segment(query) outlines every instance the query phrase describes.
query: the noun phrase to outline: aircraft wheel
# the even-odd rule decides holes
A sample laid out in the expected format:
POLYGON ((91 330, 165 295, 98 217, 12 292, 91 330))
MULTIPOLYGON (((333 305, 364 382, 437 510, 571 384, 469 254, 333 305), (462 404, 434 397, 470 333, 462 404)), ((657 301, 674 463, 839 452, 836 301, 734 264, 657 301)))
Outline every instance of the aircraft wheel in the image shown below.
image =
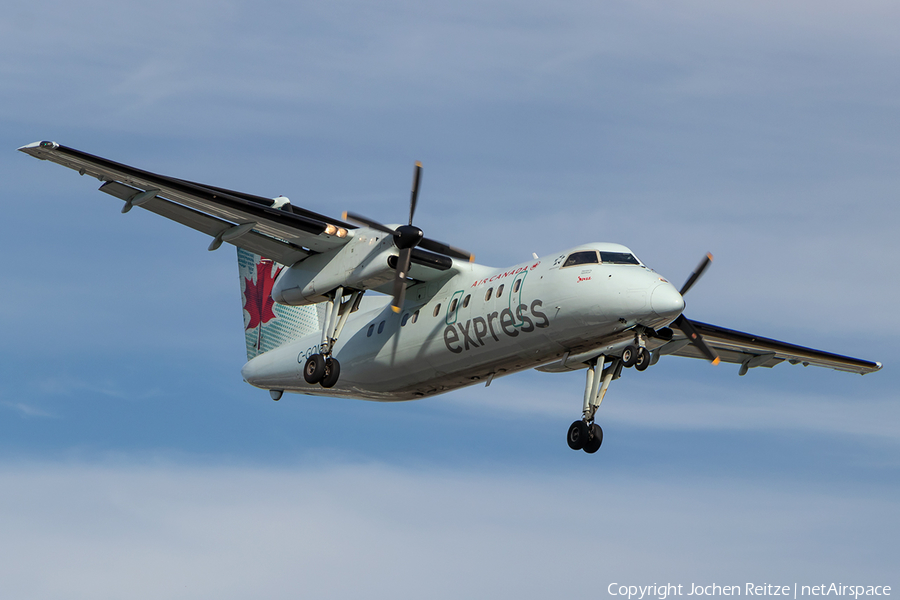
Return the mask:
POLYGON ((622 362, 624 367, 629 368, 635 365, 635 364, 638 359, 638 348, 633 345, 629 345, 624 348, 622 355, 622 362))
POLYGON ((583 448, 586 440, 588 440, 589 434, 587 425, 583 420, 579 420, 572 423, 568 431, 567 438, 567 442, 569 447, 574 450, 578 450, 583 448))
POLYGON ((603 435, 602 428, 596 424, 592 424, 590 431, 590 438, 584 443, 583 450, 587 453, 592 454, 598 451, 602 443, 603 435))
POLYGON ((325 359, 325 366, 323 378, 321 379, 320 384, 323 388, 331 388, 336 384, 340 375, 340 364, 338 360, 331 358, 325 359))
POLYGON ((321 381, 325 374, 325 358, 320 354, 314 354, 306 360, 303 373, 305 381, 310 384, 315 384, 321 381))
POLYGON ((639 371, 643 371, 647 369, 650 365, 651 359, 651 354, 644 348, 642 347, 638 349, 635 365, 635 368, 639 371))

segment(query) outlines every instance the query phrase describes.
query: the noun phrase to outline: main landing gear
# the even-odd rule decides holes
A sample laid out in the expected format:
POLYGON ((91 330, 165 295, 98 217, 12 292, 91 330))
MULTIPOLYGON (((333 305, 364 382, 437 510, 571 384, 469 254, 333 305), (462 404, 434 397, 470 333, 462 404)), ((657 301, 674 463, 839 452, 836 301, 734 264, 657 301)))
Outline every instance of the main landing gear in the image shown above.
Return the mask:
POLYGON ((618 377, 624 364, 624 359, 614 358, 610 366, 604 369, 605 357, 602 355, 590 361, 586 377, 586 384, 583 407, 583 418, 572 423, 567 434, 567 444, 574 450, 583 450, 590 454, 597 452, 602 444, 603 436, 602 428, 594 422, 594 418, 611 381, 618 377))
POLYGON ((340 364, 338 360, 329 356, 327 357, 321 354, 314 354, 307 359, 304 368, 304 379, 311 384, 319 383, 323 388, 332 388, 336 383, 340 374, 340 364))
POLYGON ((319 384, 324 388, 332 388, 337 382, 340 375, 340 362, 331 356, 333 349, 350 313, 354 312, 358 307, 363 291, 353 291, 348 301, 342 301, 344 289, 340 287, 333 293, 331 302, 326 305, 326 315, 320 352, 310 356, 304 365, 303 372, 304 380, 311 385, 319 384))
POLYGON ((574 450, 583 450, 591 455, 601 448, 603 437, 602 427, 594 423, 595 416, 612 380, 619 378, 623 368, 633 367, 642 372, 655 362, 651 353, 645 346, 643 335, 639 332, 635 337, 635 343, 623 348, 621 357, 612 357, 610 365, 604 368, 606 357, 602 355, 591 360, 587 370, 582 419, 572 423, 567 434, 567 444, 574 450))

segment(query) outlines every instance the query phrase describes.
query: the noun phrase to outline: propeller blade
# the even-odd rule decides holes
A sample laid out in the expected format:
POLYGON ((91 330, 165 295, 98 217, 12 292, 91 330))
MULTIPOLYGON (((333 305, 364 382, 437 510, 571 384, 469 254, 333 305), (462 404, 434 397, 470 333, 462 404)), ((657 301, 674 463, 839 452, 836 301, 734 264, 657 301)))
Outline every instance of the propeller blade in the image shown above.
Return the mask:
POLYGON ((400 250, 397 264, 395 272, 393 291, 393 299, 391 305, 391 309, 396 313, 400 312, 404 301, 406 288, 406 278, 409 270, 412 252, 412 248, 405 248, 400 250))
POLYGON ((382 224, 357 214, 345 211, 342 216, 345 221, 349 220, 381 231, 388 234, 393 235, 395 231, 382 224))
POLYGON ((708 267, 714 258, 711 253, 708 253, 700 263, 682 287, 679 293, 683 296, 697 281, 708 267))
POLYGON ((412 184, 410 206, 409 225, 412 225, 414 214, 416 207, 418 194, 421 180, 422 168, 421 162, 417 161, 415 164, 413 181, 412 184))
POLYGON ((412 252, 415 247, 420 247, 424 250, 451 258, 465 260, 470 262, 474 261, 474 255, 469 252, 435 240, 424 238, 422 230, 412 224, 415 213, 422 175, 422 164, 417 161, 414 168, 410 202, 409 224, 392 229, 378 222, 355 213, 343 212, 344 221, 351 221, 383 232, 392 235, 395 245, 400 251, 397 260, 394 279, 392 309, 396 312, 400 312, 405 294, 407 275, 410 267, 412 252))
POLYGON ((474 261, 474 255, 465 250, 459 249, 439 241, 433 240, 425 237, 418 245, 423 249, 455 258, 472 262, 474 261))
POLYGON ((680 315, 672 324, 683 332, 688 338, 693 345, 697 347, 704 356, 714 365, 719 364, 720 359, 716 352, 705 342, 700 334, 690 321, 682 315, 680 315))

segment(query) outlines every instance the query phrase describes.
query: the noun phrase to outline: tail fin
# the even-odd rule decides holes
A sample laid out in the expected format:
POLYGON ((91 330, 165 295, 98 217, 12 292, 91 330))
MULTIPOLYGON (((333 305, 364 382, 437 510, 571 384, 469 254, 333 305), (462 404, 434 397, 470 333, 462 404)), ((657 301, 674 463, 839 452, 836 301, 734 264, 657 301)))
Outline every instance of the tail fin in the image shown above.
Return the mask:
POLYGON ((238 247, 237 252, 242 295, 246 347, 248 360, 258 355, 286 344, 321 329, 318 306, 287 306, 276 304, 270 295, 276 278, 284 266, 242 249, 238 247))

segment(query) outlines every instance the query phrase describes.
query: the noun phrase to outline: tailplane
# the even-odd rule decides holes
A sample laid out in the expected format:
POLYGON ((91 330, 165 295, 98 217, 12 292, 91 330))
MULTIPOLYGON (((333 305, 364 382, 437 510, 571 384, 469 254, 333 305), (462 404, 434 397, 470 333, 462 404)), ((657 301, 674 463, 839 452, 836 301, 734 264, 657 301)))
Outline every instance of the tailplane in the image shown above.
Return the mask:
POLYGON ((248 360, 258 355, 286 344, 321 329, 323 316, 318 305, 296 306, 277 305, 271 297, 271 291, 278 274, 286 267, 273 261, 239 248, 237 252, 242 296, 246 347, 248 360))

